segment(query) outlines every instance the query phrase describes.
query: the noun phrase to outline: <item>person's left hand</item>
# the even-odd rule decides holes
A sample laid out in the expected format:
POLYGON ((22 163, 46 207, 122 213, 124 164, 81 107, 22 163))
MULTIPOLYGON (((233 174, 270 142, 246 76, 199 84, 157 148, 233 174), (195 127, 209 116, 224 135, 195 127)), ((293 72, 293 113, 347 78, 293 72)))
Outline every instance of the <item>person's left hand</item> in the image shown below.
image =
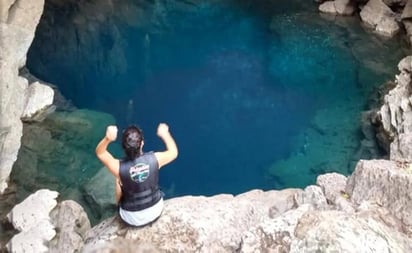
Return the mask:
POLYGON ((106 135, 105 137, 110 141, 115 141, 117 137, 117 134, 118 130, 116 126, 112 125, 111 125, 107 127, 106 131, 106 135))

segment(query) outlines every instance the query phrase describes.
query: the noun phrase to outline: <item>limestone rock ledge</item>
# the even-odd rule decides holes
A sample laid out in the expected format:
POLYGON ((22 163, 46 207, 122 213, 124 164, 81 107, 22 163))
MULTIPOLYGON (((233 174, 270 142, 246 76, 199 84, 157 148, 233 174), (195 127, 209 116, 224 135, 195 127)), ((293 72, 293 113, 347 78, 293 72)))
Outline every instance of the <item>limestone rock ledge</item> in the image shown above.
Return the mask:
POLYGON ((381 160, 359 161, 354 173, 350 178, 334 173, 322 175, 318 179, 319 186, 308 186, 305 190, 295 189, 288 189, 280 191, 267 191, 255 190, 235 196, 223 194, 210 197, 200 197, 188 196, 166 200, 163 215, 153 224, 140 228, 133 228, 126 225, 117 217, 109 218, 91 229, 87 234, 83 252, 135 252, 136 250, 152 252, 353 252, 354 248, 358 252, 412 252, 411 228, 407 210, 411 210, 408 201, 412 196, 409 186, 412 181, 412 172, 408 169, 409 164, 403 164, 392 161, 381 160))
POLYGON ((19 69, 25 65, 26 59, 26 55, 34 37, 34 33, 43 11, 44 0, 0 0, 1 11, 0 12, 0 32, 1 36, 0 41, 0 70, 1 74, 0 81, 0 194, 7 188, 7 181, 13 165, 17 158, 17 154, 20 147, 20 141, 22 134, 22 126, 21 117, 27 102, 22 98, 26 97, 29 82, 24 78, 19 75, 19 69))
POLYGON ((384 148, 389 151, 391 160, 412 160, 412 151, 411 147, 412 141, 412 101, 411 97, 412 79, 412 55, 406 57, 399 62, 398 67, 400 73, 396 76, 395 87, 385 95, 382 107, 378 111, 374 123, 379 125, 377 137, 384 148))

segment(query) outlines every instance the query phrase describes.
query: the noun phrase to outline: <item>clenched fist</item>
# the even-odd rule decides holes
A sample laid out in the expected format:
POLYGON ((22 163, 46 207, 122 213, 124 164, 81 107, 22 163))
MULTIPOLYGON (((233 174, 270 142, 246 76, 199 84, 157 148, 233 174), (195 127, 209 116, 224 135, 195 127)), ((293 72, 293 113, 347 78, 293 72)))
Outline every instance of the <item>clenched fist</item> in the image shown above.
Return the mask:
POLYGON ((110 126, 108 126, 106 130, 106 135, 105 137, 110 141, 115 141, 117 137, 117 134, 118 130, 116 126, 112 125, 110 126))
POLYGON ((158 125, 157 134, 159 137, 163 137, 169 134, 169 129, 168 125, 164 123, 161 123, 158 125))

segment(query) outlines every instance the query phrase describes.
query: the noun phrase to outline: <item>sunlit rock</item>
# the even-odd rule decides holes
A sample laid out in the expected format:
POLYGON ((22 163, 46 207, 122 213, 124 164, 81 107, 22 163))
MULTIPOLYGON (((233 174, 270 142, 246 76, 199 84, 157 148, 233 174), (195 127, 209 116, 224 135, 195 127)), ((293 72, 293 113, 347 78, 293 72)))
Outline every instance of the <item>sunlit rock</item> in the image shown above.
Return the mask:
POLYGON ((36 224, 37 226, 31 228, 23 231, 16 235, 10 240, 6 246, 9 253, 13 253, 28 252, 36 252, 43 253, 49 252, 48 248, 45 244, 52 239, 56 234, 55 230, 52 224, 47 220, 43 219, 36 224))
POLYGON ((336 173, 326 173, 328 174, 324 174, 317 177, 316 184, 320 186, 324 193, 327 200, 332 203, 335 203, 337 197, 342 195, 345 191, 346 183, 347 179, 344 175, 336 173))
POLYGON ((350 215, 336 211, 324 211, 322 212, 308 212, 300 218, 294 232, 296 239, 292 241, 289 252, 293 253, 304 252, 352 252, 355 250, 360 253, 367 252, 410 252, 412 249, 411 240, 405 235, 397 231, 392 229, 378 219, 374 219, 371 215, 364 215, 360 213, 356 215, 350 215))
MULTIPOLYGON (((271 191, 267 192, 255 191, 237 196, 223 194, 210 197, 200 196, 196 197, 188 196, 176 198, 165 201, 164 211, 158 220, 151 225, 140 228, 134 228, 127 226, 116 217, 108 219, 96 226, 88 233, 85 246, 85 252, 92 252, 97 247, 102 247, 105 243, 119 238, 123 238, 137 242, 150 245, 161 250, 165 250, 191 252, 198 251, 221 252, 233 252, 241 248, 243 234, 250 229, 260 224, 265 224, 270 218, 270 210, 277 202, 279 194, 284 195, 281 199, 292 199, 296 192, 288 190, 286 192, 280 191, 271 191)), ((278 207, 279 212, 277 217, 291 208, 278 207)))
POLYGON ((56 200, 58 192, 43 189, 32 194, 19 204, 15 206, 7 216, 12 224, 20 233, 14 235, 7 245, 9 252, 78 252, 82 247, 85 234, 90 228, 90 224, 87 215, 81 206, 75 202, 70 200, 64 201, 58 204, 56 200))
POLYGON ((31 195, 22 202, 14 207, 12 210, 7 216, 9 220, 17 230, 21 231, 28 230, 33 227, 36 226, 39 221, 49 218, 49 213, 57 204, 56 197, 57 199, 58 194, 57 192, 48 190, 46 189, 42 189, 31 195))
POLYGON ((30 84, 27 90, 27 102, 24 110, 22 116, 22 120, 30 122, 31 121, 43 120, 45 116, 39 114, 45 114, 46 109, 50 107, 53 103, 54 93, 53 89, 46 85, 36 82, 31 84, 30 84))
POLYGON ((378 137, 384 146, 390 146, 390 158, 393 160, 405 159, 412 160, 412 155, 411 146, 409 145, 411 137, 407 137, 412 133, 412 103, 410 99, 411 74, 412 64, 412 56, 407 56, 397 65, 401 73, 397 75, 395 80, 396 86, 385 95, 383 104, 379 111, 378 110, 380 129, 379 127, 378 137))
POLYGON ((58 195, 56 191, 51 191, 46 189, 42 189, 31 195, 22 202, 14 207, 7 217, 12 224, 14 228, 21 232, 11 239, 7 246, 10 252, 23 252, 24 249, 33 252, 47 252, 47 247, 45 246, 45 242, 51 240, 55 235, 54 227, 51 222, 49 216, 50 211, 57 205, 56 199, 58 195))
POLYGON ((322 12, 335 14, 344 15, 351 15, 356 11, 353 1, 347 0, 336 0, 334 1, 327 1, 323 3, 319 6, 319 10, 322 12))
POLYGON ((360 16, 363 22, 372 27, 380 34, 388 36, 393 36, 399 32, 400 28, 395 18, 395 13, 381 0, 371 0, 361 9, 360 16))
POLYGON ((410 163, 404 162, 399 162, 384 160, 360 160, 354 173, 350 177, 347 184, 346 191, 349 195, 352 201, 358 205, 365 201, 370 201, 388 209, 392 214, 403 222, 406 231, 412 232, 412 217, 410 213, 412 206, 410 199, 412 198, 412 167, 410 163))

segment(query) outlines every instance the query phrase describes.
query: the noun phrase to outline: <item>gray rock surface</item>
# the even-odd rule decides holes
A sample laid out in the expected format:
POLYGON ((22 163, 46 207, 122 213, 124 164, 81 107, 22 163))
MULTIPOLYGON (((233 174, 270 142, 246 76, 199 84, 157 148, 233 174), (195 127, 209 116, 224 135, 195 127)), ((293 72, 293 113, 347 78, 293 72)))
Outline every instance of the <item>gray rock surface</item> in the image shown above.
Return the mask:
POLYGON ((7 244, 8 251, 17 253, 24 252, 79 252, 83 246, 85 235, 90 228, 90 222, 85 212, 81 206, 72 200, 67 200, 57 204, 56 199, 59 193, 45 189, 42 189, 32 194, 19 204, 15 206, 7 216, 14 228, 21 232, 13 236, 13 237, 7 244))
POLYGON ((371 214, 365 215, 361 213, 354 215, 349 215, 345 213, 336 211, 327 211, 317 212, 308 212, 302 216, 294 231, 296 239, 292 241, 290 248, 290 253, 309 252, 345 252, 349 253, 355 250, 360 253, 375 252, 410 252, 412 248, 411 240, 405 235, 389 227, 375 219, 371 214))
MULTIPOLYGON (((392 212, 390 207, 386 208, 373 202, 362 202, 357 208, 353 208, 348 212, 344 210, 328 210, 323 206, 318 205, 320 197, 312 198, 310 196, 323 196, 319 186, 309 186, 305 191, 297 190, 272 191, 266 192, 255 190, 237 196, 227 195, 220 195, 209 197, 202 197, 186 196, 165 201, 165 208, 163 213, 157 221, 147 226, 140 228, 130 227, 121 222, 120 218, 114 217, 108 219, 91 229, 88 233, 83 252, 133 252, 132 245, 137 245, 152 252, 311 252, 351 252, 355 249, 359 252, 408 252, 412 250, 412 239, 405 233, 403 221, 392 212), (302 199, 306 199, 308 203, 303 203, 302 199)), ((366 192, 371 186, 367 184, 359 184, 356 186, 366 192)), ((353 180, 357 182, 369 179, 362 174, 353 180)), ((398 178, 394 178, 392 185, 398 184, 398 178)), ((359 165, 356 170, 362 171, 363 167, 359 165)), ((376 177, 383 177, 381 173, 376 177)))
POLYGON ((355 11, 356 9, 353 1, 347 0, 335 0, 333 1, 327 1, 323 3, 319 6, 319 11, 326 13, 336 14, 343 15, 352 15, 355 11))
POLYGON ((237 197, 224 194, 211 197, 195 197, 189 196, 167 200, 162 216, 153 224, 139 229, 127 227, 116 217, 105 220, 89 232, 86 239, 85 252, 92 251, 101 244, 119 237, 143 243, 148 243, 161 250, 192 252, 196 251, 205 252, 233 252, 240 248, 242 241, 242 235, 252 227, 271 218, 281 216, 280 212, 284 213, 288 207, 292 207, 295 194, 302 190, 287 190, 285 191, 272 191, 266 192, 258 191, 242 194, 237 197), (277 196, 282 199, 284 204, 277 203, 277 196), (276 209, 275 215, 270 209, 276 209))
POLYGON ((360 16, 363 22, 372 27, 377 33, 387 36, 393 36, 399 32, 400 28, 395 18, 395 13, 381 0, 369 0, 365 6, 361 9, 360 16))
POLYGON ((324 174, 317 177, 316 184, 319 185, 324 193, 327 200, 332 203, 336 203, 336 199, 344 193, 345 191, 347 179, 345 176, 337 173, 326 173, 328 174, 324 174))
POLYGON ((406 231, 412 232, 412 218, 410 211, 412 207, 411 199, 412 197, 412 168, 410 163, 404 162, 399 162, 384 160, 361 160, 358 164, 354 172, 349 178, 346 190, 350 197, 352 202, 359 205, 366 201, 369 201, 387 209, 403 223, 405 232, 406 231))
POLYGON ((65 200, 60 203, 50 214, 52 222, 56 229, 57 233, 56 237, 49 243, 49 251, 47 252, 54 253, 61 253, 59 252, 72 253, 79 252, 83 246, 83 242, 87 231, 91 228, 90 222, 84 210, 77 202, 70 200, 65 200))
POLYGON ((27 51, 34 37, 35 30, 41 16, 43 10, 44 0, 19 0, 15 1, 1 0, 0 22, 1 46, 0 53, 0 70, 1 74, 0 83, 0 194, 7 188, 7 181, 13 165, 17 158, 18 151, 20 147, 20 139, 22 135, 22 123, 20 119, 25 105, 25 100, 23 99, 28 83, 26 79, 19 77, 18 70, 25 65, 27 51))
POLYGON ((51 222, 49 216, 50 211, 57 205, 56 199, 59 193, 45 189, 42 189, 31 195, 22 202, 14 207, 7 217, 15 229, 21 232, 14 236, 7 245, 9 252, 47 252, 46 242, 52 239, 56 233, 54 227, 51 222))
POLYGON ((402 12, 401 18, 404 19, 412 19, 412 0, 408 0, 402 12))
POLYGON ((412 105, 410 96, 411 82, 412 56, 408 56, 401 60, 398 66, 400 74, 396 76, 396 81, 395 79, 396 86, 385 95, 382 107, 379 109, 378 114, 381 126, 379 130, 378 136, 383 144, 383 145, 390 146, 390 160, 412 160, 412 152, 410 144, 412 139, 412 105))
POLYGON ((41 220, 49 220, 49 213, 57 204, 56 197, 57 199, 58 194, 57 192, 48 190, 46 189, 38 190, 38 191, 31 195, 22 202, 15 206, 7 216, 9 220, 17 230, 22 231, 28 230, 33 227, 37 225, 41 220))
POLYGON ((36 116, 45 110, 53 104, 54 93, 53 89, 46 85, 42 84, 38 82, 33 82, 35 83, 30 84, 26 92, 27 102, 24 110, 22 116, 22 120, 27 122, 34 121, 36 116))

